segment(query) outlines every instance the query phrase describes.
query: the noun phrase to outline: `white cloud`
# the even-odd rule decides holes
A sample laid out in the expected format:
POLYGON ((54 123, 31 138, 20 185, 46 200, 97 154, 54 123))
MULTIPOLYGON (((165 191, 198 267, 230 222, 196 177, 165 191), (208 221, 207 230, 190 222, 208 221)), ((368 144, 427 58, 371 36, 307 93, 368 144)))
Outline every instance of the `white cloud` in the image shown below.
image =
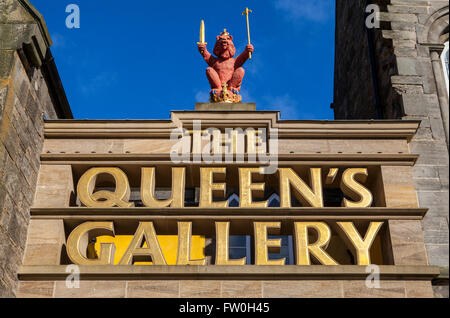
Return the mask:
POLYGON ((304 19, 316 22, 322 22, 327 20, 333 13, 333 5, 332 0, 275 0, 275 8, 284 12, 287 18, 296 21, 304 19))
POLYGON ((67 45, 66 40, 62 35, 58 33, 54 33, 51 37, 53 44, 53 48, 62 48, 66 46, 67 45))
POLYGON ((195 95, 195 99, 197 103, 208 103, 209 101, 209 92, 205 91, 198 91, 195 95))
POLYGON ((81 83, 80 86, 81 91, 84 96, 87 96, 95 94, 99 94, 98 91, 107 89, 117 83, 117 74, 109 72, 104 72, 83 80, 79 79, 81 83))
POLYGON ((299 119, 298 104, 289 94, 285 94, 280 96, 264 96, 263 99, 268 105, 267 107, 263 107, 267 110, 273 110, 280 111, 281 117, 283 119, 299 119))

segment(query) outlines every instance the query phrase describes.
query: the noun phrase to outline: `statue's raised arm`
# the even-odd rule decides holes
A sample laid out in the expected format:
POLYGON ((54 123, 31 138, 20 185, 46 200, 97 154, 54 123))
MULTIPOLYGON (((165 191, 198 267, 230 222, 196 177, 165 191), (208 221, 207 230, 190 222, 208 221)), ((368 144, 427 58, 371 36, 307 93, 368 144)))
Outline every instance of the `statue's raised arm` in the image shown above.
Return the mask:
POLYGON ((200 53, 208 65, 211 66, 213 65, 216 59, 211 55, 207 49, 206 44, 207 43, 198 43, 198 49, 200 53))

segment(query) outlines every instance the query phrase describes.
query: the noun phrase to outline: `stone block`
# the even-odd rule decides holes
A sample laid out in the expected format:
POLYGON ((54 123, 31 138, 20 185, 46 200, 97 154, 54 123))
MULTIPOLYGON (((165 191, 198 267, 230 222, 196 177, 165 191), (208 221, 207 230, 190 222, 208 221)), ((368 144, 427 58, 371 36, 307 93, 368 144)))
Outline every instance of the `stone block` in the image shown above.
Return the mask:
POLYGON ((445 232, 445 230, 430 230, 424 231, 424 240, 426 244, 447 244, 448 246, 449 240, 449 235, 448 228, 445 232))
POLYGON ((0 78, 5 78, 9 77, 10 74, 12 69, 14 58, 14 51, 12 50, 1 50, 0 53, 0 78))
POLYGON ((431 284, 431 282, 427 281, 406 281, 404 282, 405 286, 405 291, 407 299, 408 298, 432 298, 434 297, 433 290, 431 284))
POLYGON ((384 280, 380 281, 380 288, 368 288, 365 281, 350 280, 343 282, 343 292, 345 298, 402 298, 406 297, 405 284, 403 281, 388 281, 384 280))
POLYGON ((449 185, 449 167, 447 166, 438 166, 437 169, 438 169, 439 177, 441 184, 442 191, 443 190, 447 190, 447 194, 448 193, 449 185))
POLYGON ((21 188, 25 185, 21 182, 20 173, 15 164, 13 160, 8 155, 4 167, 3 177, 4 187, 11 197, 16 204, 18 203, 17 196, 17 192, 21 192, 21 188))
POLYGON ((413 5, 415 6, 407 5, 400 5, 402 6, 396 5, 388 5, 387 7, 389 12, 396 13, 409 13, 413 14, 417 13, 426 14, 428 13, 428 6, 424 5, 424 6, 413 5))
POLYGON ((440 118, 440 114, 439 103, 436 95, 432 94, 425 95, 421 93, 410 91, 412 88, 412 86, 408 86, 406 92, 402 94, 403 103, 405 115, 410 116, 416 116, 433 117, 440 118))
POLYGON ((411 152, 414 153, 421 154, 417 162, 418 165, 448 166, 448 153, 446 145, 444 142, 436 141, 432 142, 428 141, 414 141, 410 143, 411 152))
POLYGON ((420 207, 421 207, 430 209, 425 218, 431 215, 433 216, 440 215, 448 215, 449 208, 448 207, 449 202, 448 191, 417 191, 420 207))
POLYGON ((388 223, 389 227, 390 239, 392 246, 392 251, 394 263, 396 265, 428 265, 427 254, 425 248, 422 230, 421 222, 409 220, 408 221, 398 220, 389 220, 388 223))
POLYGON ((141 153, 170 153, 172 148, 178 141, 173 141, 166 139, 138 140, 137 139, 131 140, 127 140, 126 138, 123 142, 123 152, 126 153, 138 154, 141 153))
POLYGON ((424 218, 422 222, 424 231, 428 231, 432 230, 437 231, 447 231, 448 233, 448 226, 447 219, 445 215, 441 216, 437 215, 438 216, 426 217, 424 218))
POLYGON ((2 143, 9 154, 11 158, 15 158, 19 156, 19 137, 12 124, 8 114, 4 112, 2 120, 2 124, 0 127, 0 143, 2 143))
MULTIPOLYGON (((10 287, 5 284, 1 279, 0 282, 0 298, 12 298, 15 296, 10 287)), ((0 273, 1 275, 1 270, 0 273)))
POLYGON ((301 281, 263 281, 263 298, 314 298, 318 297, 323 298, 343 298, 343 288, 342 281, 303 280, 301 281))
POLYGON ((24 265, 59 265, 60 263, 62 246, 65 244, 65 238, 64 225, 62 220, 32 220, 30 221, 27 245, 24 258, 24 265))
POLYGON ((16 277, 16 273, 18 265, 21 264, 22 258, 22 248, 15 246, 7 234, 4 233, 2 229, 0 229, 0 275, 0 279, 10 288, 15 288, 17 279, 16 277))
POLYGON ((448 266, 449 262, 449 245, 447 244, 426 244, 426 247, 429 261, 430 265, 445 267, 448 266))
POLYGON ((11 239, 15 245, 24 249, 26 244, 27 236, 28 220, 23 218, 23 217, 18 211, 15 206, 9 213, 10 217, 8 227, 8 233, 11 239))
POLYGON ((57 298, 124 298, 126 291, 126 281, 85 281, 81 280, 80 283, 79 288, 68 288, 65 281, 57 281, 55 284, 54 297, 57 298))
POLYGON ((71 195, 74 191, 73 176, 71 166, 67 165, 42 165, 39 172, 38 182, 36 192, 34 207, 38 208, 53 207, 69 207, 71 195))
POLYGON ((19 284, 17 296, 19 298, 52 298, 54 290, 55 282, 51 281, 20 281, 19 284))
POLYGON ((203 281, 195 280, 184 280, 180 282, 180 298, 221 298, 221 281, 211 281, 201 280, 203 281))
POLYGON ((433 293, 434 298, 444 298, 448 299, 449 297, 449 286, 447 285, 440 285, 436 286, 432 286, 433 288, 433 293))
POLYGON ((413 24, 417 23, 418 22, 416 14, 402 13, 384 12, 380 12, 379 17, 380 17, 380 21, 399 22, 407 22, 413 24))
POLYGON ((407 31, 387 30, 382 30, 383 37, 386 39, 408 40, 415 40, 416 38, 416 32, 414 31, 407 31))
POLYGON ((162 281, 158 281, 129 281, 127 284, 127 298, 178 298, 180 293, 180 282, 174 280, 162 281))
POLYGON ((419 179, 426 178, 438 178, 439 176, 438 170, 437 167, 431 166, 427 166, 415 165, 413 169, 414 178, 421 178, 419 179))
POLYGON ((2 226, 5 230, 6 231, 9 225, 11 216, 10 214, 12 210, 13 211, 14 207, 14 203, 10 197, 6 190, 0 182, 0 226, 2 226))
POLYGON ((423 231, 421 222, 416 220, 390 220, 389 223, 389 230, 393 243, 423 243, 424 239, 423 235, 423 231))
MULTIPOLYGON (((57 154, 72 154, 76 153, 85 154, 106 154, 110 153, 119 154, 125 153, 123 140, 111 139, 46 139, 44 143, 44 147, 42 151, 45 155, 46 153, 57 154)), ((132 149, 126 149, 131 153, 147 153, 143 151, 148 148, 148 152, 151 152, 153 146, 158 146, 158 143, 156 143, 152 140, 144 139, 146 140, 130 140, 131 145, 134 141, 138 145, 132 149)), ((169 141, 165 141, 165 143, 169 143, 169 141)))
POLYGON ((395 167, 383 166, 381 168, 384 192, 387 207, 418 207, 418 202, 416 192, 414 186, 412 171, 410 167, 395 167))
POLYGON ((221 292, 221 297, 226 298, 262 298, 262 286, 264 284, 260 281, 222 281, 221 292))
POLYGON ((430 178, 426 179, 414 179, 414 184, 415 186, 418 191, 437 191, 441 190, 441 183, 439 179, 437 178, 430 178))

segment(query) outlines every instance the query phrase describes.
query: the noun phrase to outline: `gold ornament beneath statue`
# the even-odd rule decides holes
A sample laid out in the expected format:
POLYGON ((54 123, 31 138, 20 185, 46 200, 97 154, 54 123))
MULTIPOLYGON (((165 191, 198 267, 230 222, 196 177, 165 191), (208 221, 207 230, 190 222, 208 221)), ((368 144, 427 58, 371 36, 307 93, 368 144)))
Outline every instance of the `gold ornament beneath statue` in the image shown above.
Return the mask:
POLYGON ((242 97, 237 93, 228 89, 228 87, 227 83, 224 83, 221 91, 215 90, 213 90, 210 94, 210 102, 213 103, 241 103, 242 99, 242 97))

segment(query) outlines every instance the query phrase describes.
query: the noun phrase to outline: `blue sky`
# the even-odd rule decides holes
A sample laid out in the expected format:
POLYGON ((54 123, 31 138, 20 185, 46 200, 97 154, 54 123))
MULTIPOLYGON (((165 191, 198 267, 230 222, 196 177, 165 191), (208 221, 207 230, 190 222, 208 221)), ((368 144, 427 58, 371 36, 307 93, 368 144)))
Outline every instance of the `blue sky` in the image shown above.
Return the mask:
POLYGON ((52 51, 75 118, 80 119, 168 119, 172 110, 193 110, 195 102, 207 102, 210 88, 205 75, 206 65, 197 50, 198 33, 201 19, 205 20, 207 45, 211 53, 217 35, 225 28, 233 35, 238 54, 244 49, 247 39, 245 18, 241 14, 246 6, 253 10, 250 21, 252 43, 255 47, 253 59, 245 64, 246 74, 241 92, 244 102, 256 102, 258 110, 280 110, 282 119, 334 119, 330 105, 333 95, 334 51, 334 0, 242 0, 214 1, 194 0, 190 1, 174 0, 163 1, 143 0, 126 1, 120 0, 30 0, 44 16, 54 43, 52 51), (73 3, 80 7, 80 29, 68 29, 65 24, 67 15, 66 6, 73 3))

